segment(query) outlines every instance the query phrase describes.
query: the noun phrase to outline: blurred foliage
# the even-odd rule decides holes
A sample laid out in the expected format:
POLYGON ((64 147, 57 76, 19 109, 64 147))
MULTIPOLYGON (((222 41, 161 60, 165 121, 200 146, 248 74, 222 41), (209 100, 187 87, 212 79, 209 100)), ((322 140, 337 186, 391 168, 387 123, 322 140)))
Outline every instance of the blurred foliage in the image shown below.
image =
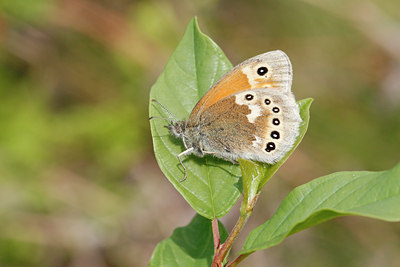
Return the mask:
MULTIPOLYGON (((171 234, 176 225, 186 225, 192 216, 188 208, 180 206, 182 201, 165 181, 154 162, 147 118, 148 93, 193 16, 198 15, 200 27, 222 47, 233 64, 265 51, 282 49, 290 56, 294 69, 293 90, 297 99, 314 97, 309 131, 300 147, 272 181, 267 193, 281 197, 268 203, 260 199, 260 215, 249 222, 249 228, 265 221, 267 211, 294 186, 321 175, 340 170, 378 170, 391 168, 400 159, 400 8, 397 0, 374 1, 336 1, 328 2, 312 0, 292 1, 245 1, 209 0, 205 1, 151 0, 147 1, 119 0, 1 0, 0 6, 0 266, 145 266, 157 242, 171 234)), ((272 266, 366 266, 399 266, 399 226, 362 220, 351 221, 343 219, 334 221, 306 233, 297 235, 271 252, 259 253, 249 265, 262 267, 266 261, 272 266)))

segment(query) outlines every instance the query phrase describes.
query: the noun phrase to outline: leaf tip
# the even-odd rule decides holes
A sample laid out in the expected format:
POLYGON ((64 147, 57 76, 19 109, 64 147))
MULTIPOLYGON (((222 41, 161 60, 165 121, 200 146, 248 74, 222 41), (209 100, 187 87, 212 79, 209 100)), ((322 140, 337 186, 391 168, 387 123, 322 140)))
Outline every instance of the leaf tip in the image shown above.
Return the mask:
POLYGON ((309 108, 314 101, 314 99, 312 98, 304 98, 306 99, 299 100, 298 103, 300 106, 301 107, 305 107, 309 108))

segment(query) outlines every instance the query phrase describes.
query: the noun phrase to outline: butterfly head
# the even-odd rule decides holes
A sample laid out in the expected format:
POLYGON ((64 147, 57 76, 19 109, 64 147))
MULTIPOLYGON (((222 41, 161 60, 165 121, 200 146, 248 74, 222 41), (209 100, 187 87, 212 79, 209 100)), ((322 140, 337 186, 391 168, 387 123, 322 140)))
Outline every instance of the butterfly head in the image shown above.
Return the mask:
POLYGON ((175 121, 177 122, 171 121, 169 125, 168 125, 164 127, 168 128, 172 135, 173 135, 178 138, 184 138, 185 128, 185 122, 183 121, 175 121))
POLYGON ((199 129, 199 127, 194 127, 184 120, 184 121, 171 122, 170 124, 166 126, 169 130, 171 134, 180 139, 182 139, 184 145, 186 149, 190 151, 190 154, 194 154, 201 157, 204 156, 203 145, 202 145, 204 141, 202 132, 199 129))

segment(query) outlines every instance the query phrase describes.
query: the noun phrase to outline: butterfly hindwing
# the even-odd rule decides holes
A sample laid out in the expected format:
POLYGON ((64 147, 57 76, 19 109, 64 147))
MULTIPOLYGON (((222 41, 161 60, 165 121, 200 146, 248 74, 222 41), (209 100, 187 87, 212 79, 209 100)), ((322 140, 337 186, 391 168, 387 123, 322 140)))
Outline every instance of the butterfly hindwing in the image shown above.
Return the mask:
POLYGON ((282 94, 271 88, 260 88, 243 91, 227 97, 221 100, 209 107, 200 115, 199 122, 199 127, 204 133, 204 150, 228 158, 235 160, 239 158, 249 159, 269 163, 273 163, 281 159, 292 146, 298 133, 299 122, 301 121, 298 107, 292 94, 282 94))
POLYGON ((239 154, 238 158, 251 159, 268 163, 274 163, 281 159, 292 147, 298 134, 299 125, 301 121, 298 106, 292 94, 282 94, 270 88, 260 88, 246 91, 235 94, 237 104, 247 106, 251 112, 246 115, 249 124, 255 125, 255 131, 252 143, 247 145, 239 154))

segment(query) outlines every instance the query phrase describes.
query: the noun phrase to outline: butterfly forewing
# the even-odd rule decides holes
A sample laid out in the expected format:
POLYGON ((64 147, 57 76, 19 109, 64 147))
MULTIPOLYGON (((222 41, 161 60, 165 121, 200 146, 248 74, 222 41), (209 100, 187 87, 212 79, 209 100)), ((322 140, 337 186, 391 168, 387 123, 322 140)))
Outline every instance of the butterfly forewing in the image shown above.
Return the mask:
POLYGON ((200 114, 206 110, 209 107, 226 97, 242 91, 258 88, 272 88, 281 91, 282 93, 286 93, 290 92, 292 77, 292 67, 289 59, 285 53, 279 50, 276 51, 268 52, 249 59, 238 65, 222 77, 202 98, 195 106, 191 114, 189 119, 195 121, 199 119, 200 114))

